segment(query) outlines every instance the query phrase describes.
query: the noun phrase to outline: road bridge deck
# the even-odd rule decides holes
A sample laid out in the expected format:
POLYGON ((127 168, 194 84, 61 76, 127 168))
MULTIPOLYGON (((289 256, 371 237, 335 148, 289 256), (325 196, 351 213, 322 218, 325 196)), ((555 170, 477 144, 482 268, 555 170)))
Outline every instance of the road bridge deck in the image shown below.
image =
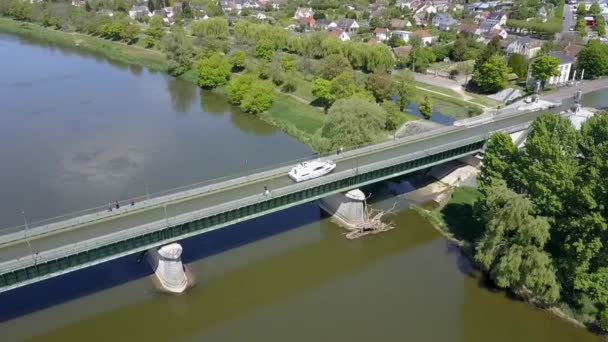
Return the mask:
MULTIPOLYGON (((246 197, 262 193, 265 185, 274 192, 295 185, 287 176, 285 167, 272 172, 244 177, 241 181, 228 183, 229 185, 195 195, 189 193, 182 197, 174 195, 172 201, 143 207, 139 209, 80 224, 66 224, 65 228, 29 238, 29 244, 34 252, 43 252, 112 234, 156 222, 162 222, 168 217, 173 217, 187 213, 239 200, 246 197)), ((491 122, 479 123, 471 127, 450 127, 378 145, 374 147, 351 151, 331 158, 337 162, 335 173, 427 150, 437 146, 448 144, 475 136, 487 135, 492 132, 529 123, 539 113, 524 113, 494 118, 491 122)), ((21 239, 0 245, 0 271, 5 263, 9 261, 30 256, 31 252, 26 239, 21 239)))

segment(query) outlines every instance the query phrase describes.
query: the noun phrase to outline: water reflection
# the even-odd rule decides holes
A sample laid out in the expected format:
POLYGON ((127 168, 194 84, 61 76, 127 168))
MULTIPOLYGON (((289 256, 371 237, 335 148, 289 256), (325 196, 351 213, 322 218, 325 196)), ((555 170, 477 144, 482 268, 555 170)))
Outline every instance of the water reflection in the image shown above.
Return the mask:
POLYGON ((225 113, 230 111, 232 106, 228 103, 226 97, 222 95, 214 93, 210 91, 202 89, 199 89, 200 103, 201 109, 205 112, 216 115, 221 115, 225 113))
POLYGON ((196 86, 189 82, 182 80, 174 78, 167 78, 167 89, 169 93, 171 98, 171 102, 175 111, 179 113, 184 113, 189 112, 192 105, 196 99, 196 86))
POLYGON ((259 122, 251 120, 252 114, 243 113, 237 110, 230 113, 230 121, 234 126, 239 128, 243 132, 245 132, 253 135, 264 136, 270 136, 280 131, 277 127, 266 123, 260 124, 259 122))

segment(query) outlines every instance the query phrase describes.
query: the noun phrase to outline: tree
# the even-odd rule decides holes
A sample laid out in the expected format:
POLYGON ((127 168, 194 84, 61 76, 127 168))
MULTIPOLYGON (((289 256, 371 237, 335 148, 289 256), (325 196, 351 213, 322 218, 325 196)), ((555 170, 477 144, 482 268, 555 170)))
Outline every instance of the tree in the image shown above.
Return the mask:
POLYGON ((139 25, 129 23, 125 25, 121 35, 121 39, 126 42, 130 44, 135 42, 137 39, 140 32, 140 28, 139 25))
POLYGON ((585 77, 591 79, 595 79, 608 73, 608 48, 600 42, 596 40, 591 40, 580 52, 577 59, 578 69, 581 70, 585 70, 585 77))
POLYGON ((368 144, 377 141, 380 137, 386 122, 384 111, 376 104, 357 98, 337 100, 329 110, 323 126, 321 130, 321 137, 324 141, 323 150, 328 151, 335 150, 340 147, 347 147, 368 144))
POLYGON ((606 35, 606 22, 603 16, 602 15, 598 15, 595 17, 597 33, 601 37, 605 37, 606 35))
POLYGON ((465 59, 465 55, 468 48, 467 38, 458 38, 454 43, 450 54, 450 58, 454 61, 464 61, 465 59))
POLYGON ((399 128, 406 120, 406 118, 401 111, 398 105, 394 102, 390 100, 384 100, 381 104, 382 109, 386 112, 386 120, 384 129, 389 131, 393 131, 399 128))
POLYGON ((364 50, 365 58, 365 70, 369 72, 387 72, 393 69, 395 63, 393 55, 389 48, 385 45, 376 46, 374 45, 365 44, 365 52, 364 50))
POLYGON ((416 90, 414 80, 412 73, 406 70, 401 70, 395 77, 395 86, 397 94, 399 97, 399 106, 400 110, 404 110, 405 108, 415 97, 416 90))
POLYGON ((373 73, 367 77, 366 82, 366 89, 372 93, 377 102, 381 102, 384 100, 390 99, 395 93, 395 85, 390 75, 381 73, 373 73))
POLYGON ((505 288, 510 287, 517 289, 527 288, 548 303, 555 302, 559 297, 560 288, 556 277, 551 258, 543 249, 549 238, 549 224, 546 218, 534 216, 535 208, 529 200, 507 188, 503 181, 492 186, 491 191, 481 198, 487 210, 482 214, 482 222, 485 227, 485 231, 481 239, 475 245, 475 258, 490 275, 499 287, 505 288))
POLYGON ((268 81, 257 80, 252 83, 250 88, 243 98, 239 108, 245 112, 255 114, 263 112, 267 110, 271 107, 274 100, 275 87, 272 82, 268 81))
POLYGON ((411 62, 415 71, 418 72, 425 72, 429 65, 435 62, 436 58, 435 54, 433 52, 430 48, 418 48, 420 49, 415 49, 411 55, 411 62))
POLYGON ((232 66, 232 70, 235 71, 240 71, 244 69, 246 65, 246 55, 245 51, 241 50, 235 50, 230 56, 229 61, 232 66))
POLYGON ((579 16, 577 19, 576 27, 576 31, 583 37, 587 36, 588 31, 587 27, 586 22, 582 16, 579 16))
POLYGON ((462 63, 459 63, 456 69, 460 73, 465 75, 465 82, 466 84, 469 80, 469 77, 472 72, 474 67, 473 64, 466 62, 462 63))
POLYGON ((508 79, 509 69, 504 58, 499 56, 494 55, 473 74, 473 80, 478 87, 484 92, 489 93, 494 93, 501 90, 506 86, 508 79))
POLYGON ((382 28, 386 27, 386 23, 383 20, 383 19, 377 16, 373 16, 369 21, 369 27, 371 32, 377 28, 382 28))
POLYGON ((393 35, 389 38, 388 43, 388 45, 392 47, 397 47, 401 46, 406 45, 406 42, 398 36, 397 35, 393 35))
POLYGON ((218 54, 212 54, 211 56, 204 58, 199 61, 197 66, 198 82, 198 86, 205 88, 214 88, 226 84, 231 74, 231 64, 222 56, 218 54))
POLYGON ((330 106, 333 101, 333 97, 330 91, 331 81, 322 78, 314 79, 311 89, 312 94, 320 100, 324 104, 326 108, 330 106))
MULTIPOLYGON (((601 9, 597 1, 590 6, 588 13, 591 15, 596 16, 597 16, 601 14, 601 9)), ((578 9, 577 10, 578 12, 578 9)))
POLYGON ((513 190, 528 195, 543 216, 553 217, 562 215, 569 205, 565 200, 574 196, 575 185, 574 180, 578 170, 577 151, 578 138, 577 133, 567 118, 548 113, 540 115, 533 123, 532 130, 527 139, 525 149, 518 159, 518 166, 513 174, 515 179, 513 190))
POLYGON ((500 44, 500 40, 498 37, 494 37, 486 46, 484 50, 480 53, 475 61, 474 70, 479 70, 491 57, 499 54, 501 50, 500 44))
POLYGON ((281 57, 281 66, 283 70, 283 71, 288 72, 294 71, 296 69, 298 60, 296 55, 287 53, 283 53, 281 57))
POLYGON ((348 98, 352 96, 360 90, 354 80, 352 72, 344 72, 333 79, 330 84, 329 91, 334 101, 340 99, 348 98))
POLYGON ((197 20, 192 22, 191 27, 192 32, 194 36, 201 38, 222 39, 227 39, 229 35, 229 27, 228 22, 225 18, 217 17, 215 18, 211 18, 204 20, 197 20))
POLYGON ((150 19, 148 28, 146 31, 146 35, 144 39, 144 45, 149 48, 155 46, 160 42, 164 35, 164 23, 162 18, 158 16, 154 16, 150 19))
POLYGON ((270 61, 271 60, 274 53, 274 47, 271 41, 267 39, 262 39, 257 42, 255 49, 255 53, 256 57, 266 61, 270 61))
POLYGON ((257 79, 252 75, 248 74, 244 74, 236 77, 231 80, 227 88, 227 93, 228 99, 231 103, 236 104, 240 104, 244 97, 251 90, 252 85, 257 79))
POLYGON ((526 59, 523 55, 517 53, 513 53, 508 60, 508 65, 512 72, 516 74, 520 80, 525 80, 527 76, 528 70, 528 63, 526 59))
POLYGON ((187 38, 183 29, 179 26, 174 26, 170 34, 165 36, 162 41, 162 47, 170 63, 168 70, 169 73, 174 76, 178 76, 189 70, 192 65, 192 60, 194 56, 194 51, 190 39, 187 38))
POLYGON ((430 120, 432 115, 433 107, 433 105, 431 101, 428 97, 429 96, 425 96, 423 100, 421 100, 418 106, 420 112, 426 120, 430 120))
POLYGON ((541 82, 541 87, 544 88, 547 80, 551 77, 560 75, 559 68, 560 61, 558 57, 550 56, 542 56, 535 59, 531 66, 531 75, 537 80, 541 82))
POLYGON ((344 56, 335 54, 337 55, 330 55, 322 59, 320 65, 319 70, 319 74, 323 79, 331 80, 340 74, 347 71, 351 70, 351 66, 348 60, 344 56))
POLYGON ((483 195, 487 195, 493 184, 499 181, 503 181, 508 185, 512 184, 511 174, 513 170, 515 160, 518 151, 511 138, 508 134, 500 132, 492 135, 488 141, 485 150, 483 163, 480 174, 478 178, 478 188, 483 195))
POLYGON ((576 12, 579 17, 585 16, 587 13, 586 7, 584 3, 580 3, 577 8, 577 10, 576 12))

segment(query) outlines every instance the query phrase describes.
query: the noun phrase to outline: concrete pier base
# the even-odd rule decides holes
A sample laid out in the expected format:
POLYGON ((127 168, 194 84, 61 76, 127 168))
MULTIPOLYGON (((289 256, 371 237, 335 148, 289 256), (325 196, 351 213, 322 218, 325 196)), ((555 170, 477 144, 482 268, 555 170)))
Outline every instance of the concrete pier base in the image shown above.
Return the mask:
POLYGON ((188 278, 181 260, 182 246, 176 242, 156 249, 156 248, 148 250, 147 259, 155 273, 163 289, 169 292, 176 293, 182 293, 188 286, 188 278))
POLYGON ((349 229, 353 229, 358 225, 363 224, 367 219, 365 209, 365 195, 360 189, 355 189, 345 193, 338 193, 324 198, 319 201, 319 206, 328 213, 342 225, 349 229))

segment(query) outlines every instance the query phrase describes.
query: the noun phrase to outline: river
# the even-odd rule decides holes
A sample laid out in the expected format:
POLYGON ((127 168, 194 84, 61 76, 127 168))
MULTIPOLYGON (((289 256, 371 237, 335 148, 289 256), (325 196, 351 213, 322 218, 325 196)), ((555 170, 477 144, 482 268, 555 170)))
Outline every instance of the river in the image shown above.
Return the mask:
MULTIPOLYGON (((410 202, 401 195, 412 188, 404 178, 398 182, 387 182, 372 189, 374 206, 386 209, 398 204, 393 220, 397 229, 378 235, 353 241, 345 239, 342 230, 323 215, 313 202, 184 241, 184 259, 197 278, 197 286, 179 297, 157 294, 148 276, 149 267, 131 257, 0 296, 0 307, 6 320, 0 326, 3 341, 31 340, 36 341, 286 341, 595 341, 595 336, 522 303, 485 288, 455 247, 442 238, 425 220, 407 208, 410 202), (55 296, 64 299, 49 306, 55 296), (11 318, 10 311, 24 314, 11 318), (32 302, 42 301, 38 309, 32 302)), ((193 85, 136 67, 124 67, 98 57, 0 35, 2 120, 0 135, 2 168, 0 180, 0 227, 21 223, 21 210, 34 220, 141 194, 146 190, 153 192, 310 155, 310 149, 280 131, 227 105, 222 97, 196 89, 193 85)))

